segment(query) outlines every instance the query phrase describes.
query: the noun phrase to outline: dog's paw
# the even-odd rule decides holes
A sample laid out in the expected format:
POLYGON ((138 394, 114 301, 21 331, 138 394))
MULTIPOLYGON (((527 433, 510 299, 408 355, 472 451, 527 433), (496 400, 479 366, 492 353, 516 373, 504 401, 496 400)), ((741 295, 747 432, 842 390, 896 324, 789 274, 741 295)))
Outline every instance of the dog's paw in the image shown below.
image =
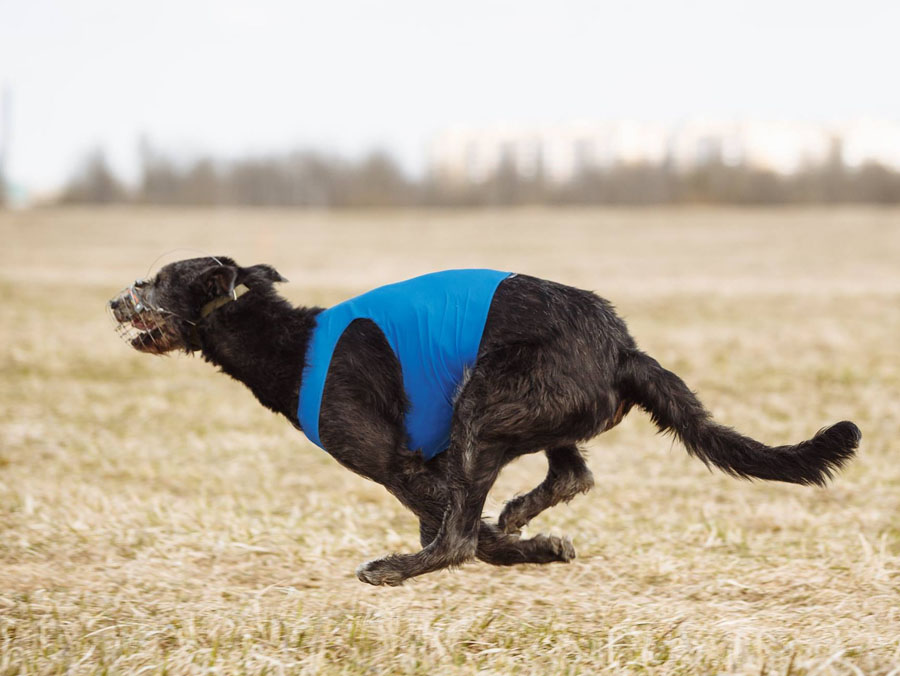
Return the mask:
POLYGON ((363 563, 356 570, 357 577, 362 581, 377 586, 398 586, 402 584, 406 577, 398 565, 397 557, 393 556, 388 556, 363 563))
POLYGON ((570 538, 539 534, 533 537, 531 541, 542 550, 547 562, 563 562, 568 563, 576 558, 576 554, 574 546, 570 538))
POLYGON ((568 563, 576 558, 576 554, 574 546, 570 538, 566 537, 562 537, 550 536, 549 538, 552 542, 552 547, 559 557, 559 561, 568 563))
POLYGON ((519 496, 506 503, 498 519, 498 526, 501 531, 508 534, 518 534, 520 531, 530 520, 524 509, 525 501, 523 496, 519 496))

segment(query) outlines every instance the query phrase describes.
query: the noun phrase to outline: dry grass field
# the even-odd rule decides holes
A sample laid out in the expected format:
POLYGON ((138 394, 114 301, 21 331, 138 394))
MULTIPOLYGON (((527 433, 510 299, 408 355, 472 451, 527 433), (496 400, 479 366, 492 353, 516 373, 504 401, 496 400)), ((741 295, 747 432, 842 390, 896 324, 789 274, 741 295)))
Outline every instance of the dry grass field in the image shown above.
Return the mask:
MULTIPOLYGON (((900 674, 900 212, 880 210, 560 210, 370 213, 124 210, 0 212, 0 674, 470 674, 900 674), (141 356, 117 339, 103 303, 147 268, 157 255, 179 245, 230 254, 243 263, 270 262, 293 282, 282 289, 296 303, 330 304, 373 286, 442 267, 488 266, 525 272, 596 290, 616 304, 641 346, 685 379, 720 421, 768 443, 796 442, 840 419, 856 420, 864 434, 859 459, 827 489, 743 482, 709 472, 668 438, 660 437, 640 410, 588 447, 597 489, 538 517, 529 530, 571 534, 580 558, 568 565, 498 569, 477 562, 413 580, 400 588, 372 588, 357 581, 353 569, 364 559, 417 547, 416 521, 380 487, 352 475, 255 402, 250 393, 196 358, 141 356)), ((495 517, 505 500, 542 479, 546 462, 535 455, 506 468, 485 509, 495 517)))

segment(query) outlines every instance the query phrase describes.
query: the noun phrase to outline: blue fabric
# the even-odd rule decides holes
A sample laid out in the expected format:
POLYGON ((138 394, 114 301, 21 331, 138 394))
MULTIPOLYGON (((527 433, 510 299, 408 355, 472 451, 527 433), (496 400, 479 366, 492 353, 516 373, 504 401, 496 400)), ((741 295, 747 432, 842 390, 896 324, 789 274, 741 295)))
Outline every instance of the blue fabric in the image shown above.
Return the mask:
POLYGON ((405 420, 408 447, 413 451, 420 450, 427 460, 448 448, 454 400, 465 370, 475 363, 490 305, 497 287, 512 273, 479 269, 437 272, 375 289, 323 311, 316 318, 316 325, 307 349, 298 405, 298 420, 307 437, 322 448, 319 436, 319 416, 324 385, 335 346, 348 325, 355 319, 369 318, 381 329, 400 363, 405 391, 410 405, 405 420))

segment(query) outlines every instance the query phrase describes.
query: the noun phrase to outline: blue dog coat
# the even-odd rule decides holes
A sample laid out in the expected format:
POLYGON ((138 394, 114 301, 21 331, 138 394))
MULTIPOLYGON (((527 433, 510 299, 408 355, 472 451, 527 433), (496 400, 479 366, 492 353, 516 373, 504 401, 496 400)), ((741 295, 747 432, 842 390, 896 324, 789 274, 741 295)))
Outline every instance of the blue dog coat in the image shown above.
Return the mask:
POLYGON ((479 269, 437 272, 375 289, 323 311, 316 318, 316 324, 307 348, 299 396, 298 419, 301 427, 311 441, 322 448, 319 436, 319 416, 324 385, 335 346, 349 324, 356 319, 370 319, 381 329, 400 364, 405 392, 410 405, 405 420, 408 447, 413 451, 420 450, 427 461, 448 447, 454 401, 465 370, 475 364, 490 305, 497 288, 511 273, 479 269))

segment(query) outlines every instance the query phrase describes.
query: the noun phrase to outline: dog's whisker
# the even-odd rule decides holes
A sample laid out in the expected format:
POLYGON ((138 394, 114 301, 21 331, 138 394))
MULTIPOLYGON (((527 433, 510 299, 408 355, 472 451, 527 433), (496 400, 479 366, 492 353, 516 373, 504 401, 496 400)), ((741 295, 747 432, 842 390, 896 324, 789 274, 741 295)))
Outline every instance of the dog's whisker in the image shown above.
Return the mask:
POLYGON ((161 332, 157 319, 157 317, 154 313, 151 317, 153 324, 153 328, 147 332, 154 346, 157 346, 156 334, 161 332))

